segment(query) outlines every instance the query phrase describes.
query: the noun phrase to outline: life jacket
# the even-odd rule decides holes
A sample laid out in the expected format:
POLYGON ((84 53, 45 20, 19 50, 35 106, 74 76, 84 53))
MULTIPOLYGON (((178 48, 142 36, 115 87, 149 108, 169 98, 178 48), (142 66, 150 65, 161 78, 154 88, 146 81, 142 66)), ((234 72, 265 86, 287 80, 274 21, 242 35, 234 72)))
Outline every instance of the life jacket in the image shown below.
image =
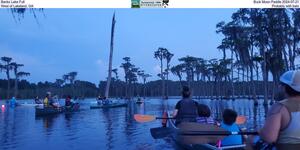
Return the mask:
POLYGON ((176 119, 176 125, 182 122, 196 122, 196 117, 198 116, 197 107, 197 103, 194 101, 190 99, 182 99, 180 102, 180 107, 177 114, 176 119))
MULTIPOLYGON (((222 146, 238 145, 242 144, 242 136, 240 135, 231 135, 226 137, 222 140, 221 144, 222 142, 222 146)), ((239 132, 240 130, 238 126, 234 123, 232 125, 228 125, 222 122, 221 125, 222 128, 228 131, 233 132, 239 132)))
POLYGON ((49 101, 47 97, 44 99, 44 105, 47 106, 49 105, 49 101))

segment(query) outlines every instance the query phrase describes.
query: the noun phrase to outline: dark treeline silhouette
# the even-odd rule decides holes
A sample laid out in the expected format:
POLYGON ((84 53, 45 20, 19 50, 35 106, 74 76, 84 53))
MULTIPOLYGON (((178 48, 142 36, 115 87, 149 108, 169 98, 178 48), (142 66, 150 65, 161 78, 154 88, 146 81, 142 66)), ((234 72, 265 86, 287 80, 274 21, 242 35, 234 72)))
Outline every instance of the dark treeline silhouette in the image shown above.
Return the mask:
MULTIPOLYGON (((82 81, 78 80, 74 81, 74 84, 67 84, 61 85, 56 82, 47 82, 49 81, 43 82, 38 82, 37 84, 33 83, 29 83, 29 82, 25 80, 21 80, 18 84, 19 91, 17 96, 16 97, 20 99, 36 98, 34 97, 38 96, 41 98, 45 96, 46 92, 50 91, 51 92, 55 95, 56 95, 60 98, 66 97, 67 95, 71 95, 74 97, 80 98, 91 97, 96 97, 97 94, 98 96, 98 89, 95 84, 86 81, 82 81)), ((7 87, 7 80, 0 79, 0 99, 6 99, 7 87)), ((11 86, 14 87, 14 82, 12 82, 11 86)), ((10 94, 13 94, 12 90, 10 94)))
MULTIPOLYGON (((32 98, 37 96, 44 97, 46 92, 51 91, 54 95, 58 95, 61 99, 62 98, 68 95, 72 95, 75 97, 80 98, 95 97, 101 95, 103 96, 105 92, 106 81, 101 81, 98 87, 93 83, 86 81, 82 81, 78 80, 74 81, 74 87, 70 84, 66 84, 61 86, 54 82, 47 82, 30 83, 24 79, 19 82, 19 90, 17 98, 23 99, 32 98)), ((125 98, 126 96, 131 97, 141 96, 142 97, 159 97, 162 95, 161 84, 161 80, 147 82, 146 84, 138 83, 131 85, 132 90, 126 94, 126 84, 124 81, 116 80, 112 78, 110 90, 110 97, 121 97, 125 98), (144 92, 144 86, 146 87, 144 92)), ((219 98, 217 99, 226 98, 230 98, 232 90, 230 84, 226 83, 218 82, 223 87, 219 90, 215 90, 213 86, 214 82, 209 82, 205 83, 201 81, 196 81, 191 84, 194 97, 200 96, 202 98, 219 98)), ((168 92, 170 96, 180 96, 181 86, 189 84, 185 81, 182 82, 178 81, 165 80, 169 87, 167 92, 168 92)), ((251 91, 242 85, 248 83, 238 82, 234 84, 235 88, 236 98, 249 98, 249 95, 251 95, 251 91)), ((0 79, 0 99, 5 99, 7 90, 7 80, 0 79)), ((255 82, 257 95, 264 96, 263 81, 255 82)), ((273 86, 273 82, 269 82, 269 87, 273 86)), ((269 97, 271 97, 271 89, 269 92, 269 97)), ((12 87, 14 87, 14 82, 12 82, 12 87)), ((13 91, 10 92, 13 94, 13 91)))
MULTIPOLYGON (((110 90, 111 97, 121 97, 125 98, 126 96, 131 97, 135 97, 139 96, 144 97, 159 97, 162 95, 161 84, 162 80, 150 81, 145 84, 140 83, 136 83, 131 86, 132 90, 126 92, 126 88, 127 84, 123 81, 112 79, 110 90), (144 85, 146 88, 144 93, 144 85)), ((214 99, 227 99, 232 98, 231 95, 232 91, 230 83, 222 82, 217 82, 218 86, 215 86, 213 81, 207 82, 200 81, 196 81, 190 84, 192 89, 194 97, 214 99), (221 88, 215 88, 220 87, 221 88)), ((183 82, 178 81, 166 80, 165 83, 169 85, 168 92, 170 96, 180 96, 181 90, 182 85, 188 85, 188 81, 181 81, 183 82)), ((245 88, 244 84, 248 84, 248 82, 235 82, 234 85, 236 88, 235 90, 236 96, 235 98, 252 98, 252 92, 249 88, 245 88)), ((262 98, 264 92, 263 81, 257 81, 253 83, 256 87, 256 92, 258 97, 262 98)), ((104 95, 106 81, 100 81, 99 87, 100 95, 104 95)), ((269 82, 268 86, 271 87, 273 86, 273 82, 269 82)), ((270 89, 268 97, 271 97, 272 92, 270 89)))

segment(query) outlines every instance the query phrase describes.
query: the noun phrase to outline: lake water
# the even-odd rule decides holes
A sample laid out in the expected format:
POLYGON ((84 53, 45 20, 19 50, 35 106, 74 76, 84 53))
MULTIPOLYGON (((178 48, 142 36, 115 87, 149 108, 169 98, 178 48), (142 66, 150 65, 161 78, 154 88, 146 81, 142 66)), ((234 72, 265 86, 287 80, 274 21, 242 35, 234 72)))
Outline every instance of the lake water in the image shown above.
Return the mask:
MULTIPOLYGON (((95 99, 87 99, 80 102, 81 107, 79 112, 75 112, 71 114, 60 114, 50 117, 35 117, 35 107, 29 105, 12 108, 9 107, 1 108, 0 115, 0 150, 12 150, 10 149, 25 150, 41 149, 46 150, 57 150, 61 149, 68 150, 96 149, 101 150, 121 150, 125 149, 130 150, 163 150, 180 149, 170 140, 153 140, 148 129, 161 126, 161 121, 157 120, 152 122, 144 123, 139 123, 134 120, 133 114, 147 114, 161 116, 162 114, 163 103, 167 103, 168 108, 172 110, 179 99, 171 99, 164 101, 157 99, 147 99, 144 104, 129 103, 128 107, 105 109, 90 109, 89 106, 95 103, 95 99)), ((261 127, 264 121, 267 108, 263 107, 261 100, 258 107, 253 107, 253 101, 249 100, 237 100, 233 101, 229 100, 198 100, 199 103, 203 103, 209 105, 213 112, 214 118, 220 118, 220 112, 225 108, 232 108, 237 111, 239 115, 243 115, 247 116, 247 122, 244 126, 249 130, 254 130, 261 127)), ((34 103, 30 100, 20 100, 19 103, 34 103)), ((0 101, 1 105, 6 103, 4 101, 0 101)))

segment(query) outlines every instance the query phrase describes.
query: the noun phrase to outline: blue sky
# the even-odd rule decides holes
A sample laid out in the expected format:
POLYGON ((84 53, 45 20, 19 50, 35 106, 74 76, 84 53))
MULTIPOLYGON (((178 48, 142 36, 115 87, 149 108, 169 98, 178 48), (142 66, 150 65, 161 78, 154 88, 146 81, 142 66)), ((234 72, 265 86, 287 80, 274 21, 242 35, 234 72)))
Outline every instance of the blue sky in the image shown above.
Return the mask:
MULTIPOLYGON (((229 21, 232 13, 236 11, 235 9, 45 9, 43 13, 37 13, 39 25, 30 12, 26 13, 23 19, 19 22, 14 21, 12 16, 8 9, 0 9, 0 56, 8 56, 13 58, 17 62, 26 65, 20 70, 30 72, 32 76, 25 78, 32 82, 45 81, 54 81, 67 72, 77 71, 78 75, 77 79, 89 81, 98 84, 100 80, 104 80, 107 76, 110 39, 111 21, 114 10, 116 14, 115 43, 113 64, 114 68, 119 67, 123 61, 122 58, 126 56, 131 57, 132 63, 145 70, 145 72, 153 75, 152 80, 159 79, 156 75, 159 70, 159 62, 153 58, 153 53, 159 47, 165 47, 171 52, 175 54, 170 65, 178 64, 178 58, 188 55, 209 59, 214 58, 222 58, 222 53, 215 48, 221 43, 222 36, 215 33, 217 23, 221 21, 229 21)), ((124 75, 123 70, 119 68, 120 77, 124 75)), ((5 78, 4 73, 0 73, 0 78, 5 78)), ((178 80, 175 76, 171 78, 178 80)))

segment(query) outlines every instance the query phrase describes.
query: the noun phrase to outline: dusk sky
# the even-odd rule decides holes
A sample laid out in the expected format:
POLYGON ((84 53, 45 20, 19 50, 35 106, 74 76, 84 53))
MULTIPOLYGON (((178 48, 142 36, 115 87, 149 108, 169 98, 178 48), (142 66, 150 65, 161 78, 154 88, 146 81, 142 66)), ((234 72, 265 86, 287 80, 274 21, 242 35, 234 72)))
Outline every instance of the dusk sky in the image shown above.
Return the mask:
MULTIPOLYGON (((165 47, 171 52, 175 54, 171 62, 171 66, 178 64, 178 58, 188 55, 209 59, 222 57, 222 53, 216 47, 221 43, 222 35, 216 34, 216 24, 221 21, 229 21, 232 13, 236 11, 235 9, 45 9, 43 13, 37 13, 38 19, 38 24, 32 14, 28 12, 20 22, 14 20, 11 13, 8 9, 0 9, 0 57, 5 56, 11 57, 18 63, 26 65, 20 70, 32 73, 29 77, 25 78, 31 82, 46 81, 53 82, 64 74, 73 71, 78 71, 77 79, 82 80, 86 80, 98 84, 100 80, 105 80, 107 76, 110 39, 111 21, 114 10, 116 13, 116 21, 114 48, 113 68, 118 67, 121 78, 123 80, 124 71, 119 67, 123 61, 122 58, 126 56, 131 57, 132 63, 154 76, 149 80, 156 80, 159 72, 159 61, 153 58, 153 53, 160 47, 165 47)), ((5 73, 1 71, 0 78, 5 78, 5 73)), ((170 79, 177 79, 177 76, 170 79)))

